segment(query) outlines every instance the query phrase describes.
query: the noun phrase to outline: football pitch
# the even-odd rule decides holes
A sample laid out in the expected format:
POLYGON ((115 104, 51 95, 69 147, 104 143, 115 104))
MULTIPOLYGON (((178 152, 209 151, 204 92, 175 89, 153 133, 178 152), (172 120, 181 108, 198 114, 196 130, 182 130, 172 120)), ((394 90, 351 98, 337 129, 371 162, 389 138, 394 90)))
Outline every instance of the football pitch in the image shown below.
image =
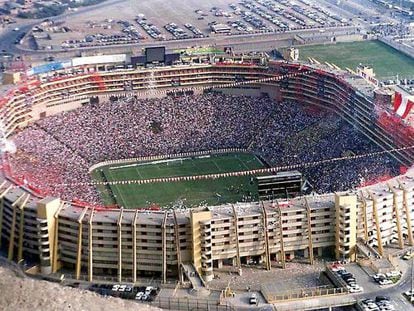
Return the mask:
MULTIPOLYGON (((99 186, 98 189, 106 205, 116 204, 125 208, 142 208, 155 206, 166 208, 176 205, 183 205, 187 207, 192 207, 202 204, 213 205, 241 201, 249 197, 257 200, 257 186, 250 176, 241 176, 202 180, 152 183, 144 184, 113 184, 106 186, 99 186)), ((107 181, 140 180, 148 179, 222 173, 262 168, 266 165, 253 154, 239 153, 228 153, 224 154, 214 154, 201 156, 139 162, 102 167, 91 173, 95 181, 107 181)))
POLYGON ((314 58, 322 63, 325 62, 333 63, 343 69, 346 67, 355 70, 359 63, 373 66, 377 78, 381 80, 395 79, 397 74, 402 78, 414 78, 414 59, 413 59, 394 49, 379 41, 364 41, 362 42, 340 43, 335 44, 307 46, 299 47, 299 58, 306 61, 308 57, 314 58))

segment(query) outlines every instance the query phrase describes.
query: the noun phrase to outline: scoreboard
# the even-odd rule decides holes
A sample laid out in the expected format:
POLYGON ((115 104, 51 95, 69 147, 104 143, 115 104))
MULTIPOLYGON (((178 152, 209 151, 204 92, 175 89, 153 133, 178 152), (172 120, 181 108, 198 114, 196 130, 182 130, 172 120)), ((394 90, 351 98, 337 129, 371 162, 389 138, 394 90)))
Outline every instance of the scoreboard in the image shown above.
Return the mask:
POLYGON ((290 198, 295 197, 301 195, 302 191, 303 182, 303 178, 302 174, 298 171, 288 171, 284 172, 279 172, 274 175, 262 176, 258 176, 256 177, 258 188, 259 200, 270 200, 278 198, 290 198))

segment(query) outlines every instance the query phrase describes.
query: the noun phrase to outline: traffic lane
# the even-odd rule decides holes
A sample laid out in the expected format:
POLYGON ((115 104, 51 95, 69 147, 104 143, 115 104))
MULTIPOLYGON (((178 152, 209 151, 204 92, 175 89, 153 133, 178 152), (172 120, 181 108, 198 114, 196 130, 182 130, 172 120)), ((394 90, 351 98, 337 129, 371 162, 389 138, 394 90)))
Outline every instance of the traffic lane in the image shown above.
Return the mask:
POLYGON ((402 311, 409 310, 414 310, 414 306, 410 303, 409 303, 407 299, 401 295, 397 296, 398 295, 394 295, 391 297, 391 301, 394 305, 397 311, 398 310, 402 311))

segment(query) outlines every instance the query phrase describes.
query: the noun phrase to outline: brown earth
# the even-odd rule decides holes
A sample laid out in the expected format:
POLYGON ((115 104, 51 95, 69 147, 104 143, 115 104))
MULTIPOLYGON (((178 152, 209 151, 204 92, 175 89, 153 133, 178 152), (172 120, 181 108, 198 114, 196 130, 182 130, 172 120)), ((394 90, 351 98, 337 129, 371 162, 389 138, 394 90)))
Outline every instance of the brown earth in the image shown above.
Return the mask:
POLYGON ((47 311, 57 310, 92 311, 103 311, 108 310, 127 311, 140 310, 147 311, 160 310, 160 309, 148 306, 132 301, 123 300, 119 298, 109 297, 102 297, 92 292, 63 286, 58 284, 45 281, 36 280, 26 277, 24 277, 10 269, 0 265, 0 309, 3 311, 34 311, 38 310, 47 311))

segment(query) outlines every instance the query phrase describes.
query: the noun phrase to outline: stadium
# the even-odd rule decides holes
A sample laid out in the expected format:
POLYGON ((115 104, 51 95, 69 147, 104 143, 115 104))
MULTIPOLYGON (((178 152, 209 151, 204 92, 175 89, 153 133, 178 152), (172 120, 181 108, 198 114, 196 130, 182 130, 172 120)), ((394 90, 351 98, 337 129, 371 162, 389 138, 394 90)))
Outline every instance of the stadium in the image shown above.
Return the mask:
POLYGON ((46 68, 33 68, 30 79, 10 90, 1 102, 3 163, 0 190, 0 220, 1 242, 10 260, 35 262, 41 274, 62 273, 75 279, 93 281, 108 275, 121 282, 136 282, 138 276, 157 276, 164 282, 171 278, 183 281, 193 270, 205 283, 213 279, 214 270, 226 265, 240 272, 244 263, 254 259, 266 269, 284 266, 286 262, 300 256, 312 263, 315 257, 332 253, 339 259, 355 260, 359 243, 372 245, 383 256, 383 246, 393 243, 414 245, 412 222, 414 218, 414 183, 409 170, 414 157, 411 145, 414 132, 382 103, 383 99, 364 78, 345 72, 316 65, 270 60, 265 54, 210 56, 202 60, 200 56, 163 66, 137 66, 136 60, 125 55, 110 55, 78 58, 46 68), (306 179, 312 194, 302 187, 289 192, 287 185, 262 193, 256 189, 269 177, 285 181, 299 172, 300 180, 306 179))

